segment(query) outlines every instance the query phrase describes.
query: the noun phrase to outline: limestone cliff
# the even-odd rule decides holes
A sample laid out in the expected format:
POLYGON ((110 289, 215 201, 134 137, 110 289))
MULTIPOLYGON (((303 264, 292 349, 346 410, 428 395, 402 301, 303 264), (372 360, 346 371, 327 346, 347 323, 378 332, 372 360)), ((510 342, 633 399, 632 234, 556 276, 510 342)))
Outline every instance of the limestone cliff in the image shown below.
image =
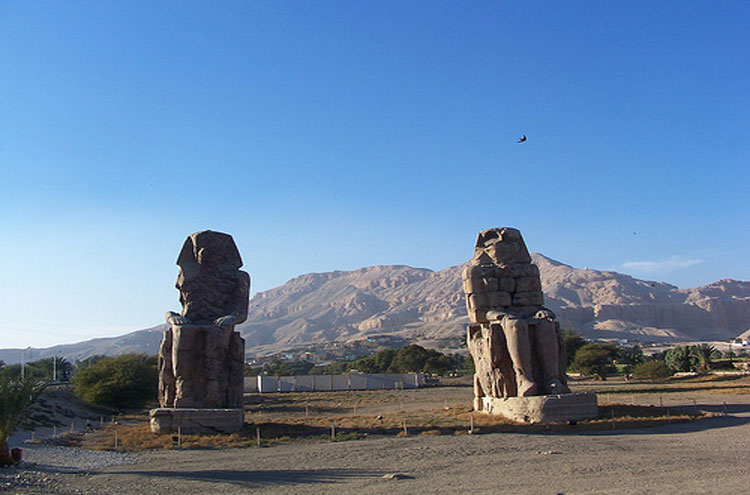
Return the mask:
MULTIPOLYGON (((251 301, 247 321, 238 327, 246 341, 246 348, 249 353, 276 351, 305 343, 356 340, 372 334, 399 334, 409 339, 433 345, 442 339, 449 339, 455 345, 464 338, 464 326, 468 321, 461 282, 464 264, 438 271, 400 266, 374 266, 352 271, 339 271, 301 275, 281 286, 255 295, 251 301)), ((750 328, 750 282, 724 279, 698 288, 683 289, 661 282, 640 280, 617 272, 575 268, 537 254, 532 254, 533 262, 539 266, 546 305, 556 313, 563 327, 573 328, 589 337, 633 338, 644 340, 723 340, 736 337, 750 328)), ((79 360, 95 354, 113 355, 128 352, 156 353, 164 324, 155 328, 131 333, 120 337, 101 339, 40 350, 35 359, 57 354, 79 360)), ((0 350, 0 358, 8 363, 18 362, 20 350, 0 350)))
MULTIPOLYGON (((282 348, 309 342, 358 340, 372 334, 397 334, 420 341, 462 338, 464 325, 468 322, 460 281, 463 264, 435 272, 403 266, 375 266, 347 272, 341 271, 300 276, 277 288, 257 294, 252 300, 249 320, 240 327, 249 348, 282 348)), ((574 268, 535 253, 531 256, 540 269, 546 305, 557 313, 563 327, 573 328, 589 337, 632 338, 644 340, 677 340, 728 339, 750 328, 750 282, 723 280, 698 288, 684 289, 662 282, 640 280, 617 272, 574 268)))

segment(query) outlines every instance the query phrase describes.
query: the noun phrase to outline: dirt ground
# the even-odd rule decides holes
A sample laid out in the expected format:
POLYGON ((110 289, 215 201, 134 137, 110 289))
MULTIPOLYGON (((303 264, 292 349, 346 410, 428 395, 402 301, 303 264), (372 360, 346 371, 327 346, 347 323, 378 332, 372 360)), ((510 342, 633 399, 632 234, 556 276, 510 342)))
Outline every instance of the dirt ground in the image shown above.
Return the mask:
MULTIPOLYGON (((271 446, 208 450, 154 450, 136 453, 137 463, 96 469, 86 473, 69 473, 38 461, 46 483, 13 488, 10 493, 98 493, 127 494, 160 493, 201 494, 279 493, 322 494, 377 493, 489 493, 535 494, 746 493, 750 482, 750 396, 744 383, 715 391, 711 385, 647 391, 648 387, 611 382, 599 396, 601 402, 661 403, 675 407, 708 409, 725 415, 679 424, 629 430, 478 434, 386 436, 341 442, 299 440, 271 446)), ((471 398, 470 388, 449 388, 409 392, 412 396, 395 396, 395 402, 382 406, 407 408, 421 395, 438 404, 471 398)), ((27 459, 34 462, 34 446, 27 449, 27 459)))

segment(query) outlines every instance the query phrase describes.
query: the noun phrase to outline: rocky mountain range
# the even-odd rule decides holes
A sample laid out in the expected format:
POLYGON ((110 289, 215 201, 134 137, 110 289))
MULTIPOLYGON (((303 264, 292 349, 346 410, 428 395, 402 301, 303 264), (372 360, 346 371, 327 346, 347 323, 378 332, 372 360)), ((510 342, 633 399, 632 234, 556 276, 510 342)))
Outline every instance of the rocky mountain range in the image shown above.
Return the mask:
MULTIPOLYGON (((457 347, 468 321, 461 284, 461 273, 466 264, 435 271, 405 266, 374 266, 351 271, 303 274, 278 287, 255 295, 251 300, 248 320, 238 327, 246 341, 246 352, 251 355, 266 354, 311 343, 356 341, 374 335, 398 335, 408 340, 439 348, 457 347)), ((726 279, 693 289, 684 289, 662 282, 640 280, 617 272, 574 268, 534 252, 532 259, 540 268, 546 306, 556 312, 563 328, 572 328, 586 337, 651 341, 726 340, 737 336, 750 328, 750 282, 726 279)), ((118 337, 94 340, 36 351, 35 359, 51 355, 64 355, 74 359, 81 359, 94 354, 120 354, 126 352, 156 353, 164 324, 118 337)), ((10 362, 18 362, 19 350, 0 350, 0 359, 10 362)))

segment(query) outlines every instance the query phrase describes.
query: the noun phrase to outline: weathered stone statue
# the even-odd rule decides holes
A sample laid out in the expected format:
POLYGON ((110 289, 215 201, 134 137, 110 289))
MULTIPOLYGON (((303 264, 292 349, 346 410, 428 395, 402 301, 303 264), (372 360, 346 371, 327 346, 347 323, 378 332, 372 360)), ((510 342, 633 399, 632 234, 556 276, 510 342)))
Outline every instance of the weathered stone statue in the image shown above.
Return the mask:
MULTIPOLYGON (((553 312, 543 306, 543 297, 538 267, 533 264, 520 232, 512 228, 495 228, 479 232, 473 257, 462 277, 469 317, 472 322, 467 331, 467 344, 475 363, 474 389, 475 393, 474 408, 479 411, 489 411, 508 406, 509 402, 499 402, 494 399, 569 394, 565 372, 566 358, 558 323, 553 312)), ((534 421, 525 411, 520 417, 527 421, 534 421)), ((528 404, 515 402, 516 406, 526 408, 528 404)), ((506 411, 500 414, 514 416, 506 411)))
MULTIPOLYGON (((232 236, 208 230, 192 234, 186 239, 177 261, 180 271, 176 285, 183 308, 181 313, 167 312, 166 319, 172 328, 165 330, 159 353, 159 396, 161 416, 168 415, 162 411, 168 411, 173 424, 176 413, 182 423, 190 423, 185 416, 186 409, 214 410, 213 417, 218 424, 203 430, 227 431, 218 409, 233 410, 231 414, 232 422, 242 424, 242 409, 244 358, 244 341, 233 326, 246 320, 250 285, 250 276, 239 269, 243 264, 232 236)), ((191 416, 200 417, 201 427, 210 423, 208 411, 201 411, 191 416)), ((152 430, 174 429, 174 424, 165 429, 166 421, 163 417, 160 425, 156 426, 152 410, 152 430)))

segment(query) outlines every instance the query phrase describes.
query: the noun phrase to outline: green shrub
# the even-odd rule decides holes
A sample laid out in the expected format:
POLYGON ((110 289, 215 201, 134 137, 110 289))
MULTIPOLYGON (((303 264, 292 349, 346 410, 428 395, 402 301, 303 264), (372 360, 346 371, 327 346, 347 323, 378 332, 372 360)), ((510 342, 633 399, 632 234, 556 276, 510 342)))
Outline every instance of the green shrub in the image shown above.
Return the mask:
POLYGON ((717 357, 719 354, 718 350, 712 345, 705 343, 691 346, 690 350, 698 371, 704 372, 708 371, 711 367, 712 360, 717 357))
POLYGON ((86 367, 78 372, 73 379, 76 394, 85 401, 121 410, 126 409, 141 408, 148 402, 156 399, 158 378, 156 364, 156 358, 137 354, 126 354, 121 356, 104 358, 86 367))
POLYGON ((645 357, 642 350, 640 346, 636 345, 631 347, 618 347, 616 357, 618 364, 623 364, 627 365, 634 366, 641 363, 645 361, 645 357))
POLYGON ((563 343, 566 353, 566 366, 570 366, 578 349, 586 345, 587 341, 582 337, 575 333, 575 331, 571 329, 562 329, 562 335, 563 343))
POLYGON ((578 349, 571 365, 571 370, 587 375, 593 375, 605 381, 607 373, 615 372, 612 356, 613 352, 611 346, 593 343, 584 346, 578 349))
POLYGON ((46 382, 42 381, 30 376, 25 376, 24 380, 14 379, 4 374, 0 374, 0 467, 10 464, 12 460, 10 454, 8 442, 10 437, 26 417, 28 409, 33 403, 46 386, 46 382))
POLYGON ((689 347, 678 346, 667 351, 665 355, 665 364, 674 372, 685 372, 694 371, 696 367, 695 359, 689 347))
POLYGON ((663 380, 672 375, 672 370, 668 367, 664 361, 650 361, 641 362, 633 367, 633 375, 637 378, 647 380, 663 380))

